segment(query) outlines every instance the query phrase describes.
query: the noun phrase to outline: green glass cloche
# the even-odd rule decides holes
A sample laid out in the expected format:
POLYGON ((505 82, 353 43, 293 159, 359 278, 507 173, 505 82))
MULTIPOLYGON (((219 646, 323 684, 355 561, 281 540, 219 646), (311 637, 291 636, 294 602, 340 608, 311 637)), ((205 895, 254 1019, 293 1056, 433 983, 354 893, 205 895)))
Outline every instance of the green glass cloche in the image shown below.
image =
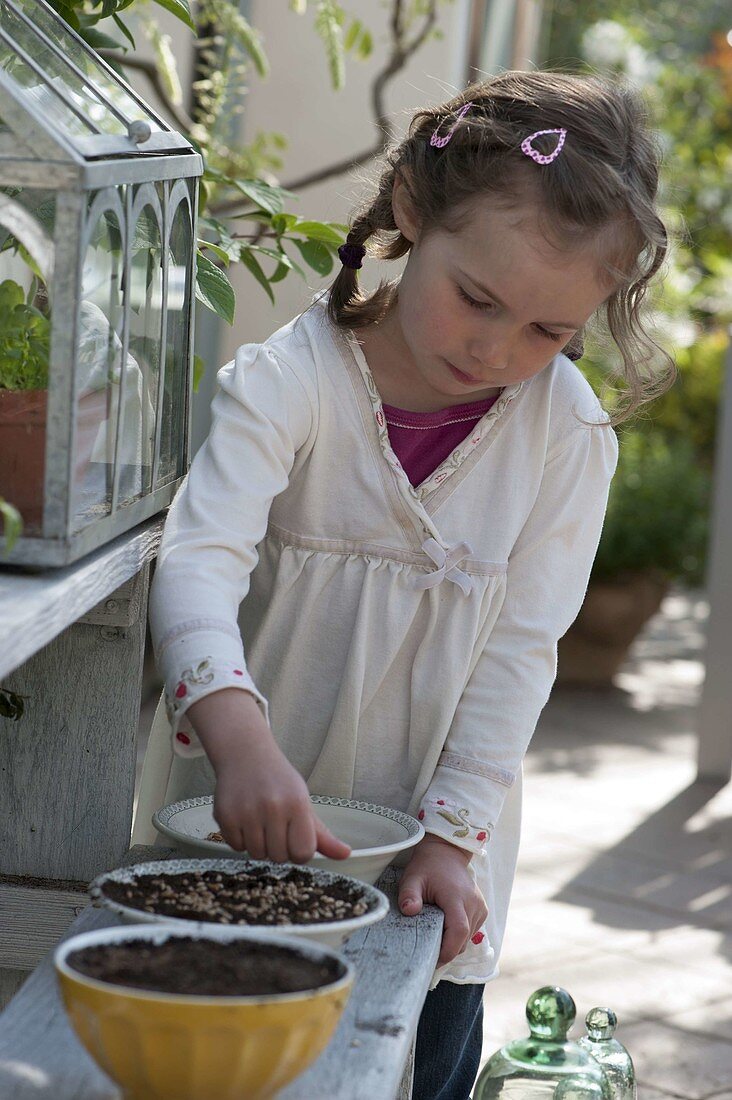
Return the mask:
POLYGON ((637 1094, 633 1062, 627 1050, 613 1035, 618 1022, 615 1013, 608 1008, 594 1007, 587 1015, 585 1019, 587 1034, 579 1040, 579 1045, 592 1056, 602 1066, 611 1085, 613 1100, 636 1100, 637 1094))
POLYGON ((526 1013, 530 1030, 529 1037, 509 1042, 491 1057, 479 1076, 473 1100, 491 1100, 496 1097, 506 1100, 613 1100, 613 1093, 605 1072, 594 1058, 576 1042, 569 1040, 567 1034, 576 1017, 576 1007, 570 994, 560 987, 548 986, 535 991, 527 1001, 526 1013))

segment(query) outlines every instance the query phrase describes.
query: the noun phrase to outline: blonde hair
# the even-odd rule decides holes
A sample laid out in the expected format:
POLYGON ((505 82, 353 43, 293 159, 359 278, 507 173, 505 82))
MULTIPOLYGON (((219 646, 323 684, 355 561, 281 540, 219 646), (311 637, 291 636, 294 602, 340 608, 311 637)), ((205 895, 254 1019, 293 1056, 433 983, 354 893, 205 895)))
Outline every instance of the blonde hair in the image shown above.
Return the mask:
MULTIPOLYGON (((642 404, 671 386, 676 373, 672 358, 651 338, 640 311, 649 283, 664 262, 669 237, 655 205, 661 156, 656 140, 648 128, 645 104, 637 92, 622 84, 590 76, 521 71, 505 73, 473 85, 443 105, 416 112, 405 140, 387 152, 375 196, 354 213, 347 243, 369 247, 370 255, 394 260, 407 254, 412 244, 397 228, 392 209, 392 192, 397 173, 403 181, 424 236, 438 229, 455 232, 467 212, 467 200, 488 195, 503 207, 536 201, 543 231, 557 246, 572 247, 606 234, 615 249, 602 265, 617 287, 600 309, 623 361, 615 377, 624 379, 624 399, 615 411, 614 424, 626 419, 642 404), (538 130, 563 128, 568 136, 560 155, 550 165, 538 167, 520 151, 521 141, 538 130), (436 127, 445 135, 467 102, 474 104, 458 122, 444 149, 429 145, 436 127)), ((328 313, 335 325, 356 329, 381 321, 396 299, 396 284, 383 281, 371 295, 361 291, 355 269, 343 267, 329 290, 328 313)), ((582 354, 582 333, 578 333, 563 350, 575 359, 582 354)), ((542 152, 551 153, 557 138, 536 138, 533 145, 542 152)))

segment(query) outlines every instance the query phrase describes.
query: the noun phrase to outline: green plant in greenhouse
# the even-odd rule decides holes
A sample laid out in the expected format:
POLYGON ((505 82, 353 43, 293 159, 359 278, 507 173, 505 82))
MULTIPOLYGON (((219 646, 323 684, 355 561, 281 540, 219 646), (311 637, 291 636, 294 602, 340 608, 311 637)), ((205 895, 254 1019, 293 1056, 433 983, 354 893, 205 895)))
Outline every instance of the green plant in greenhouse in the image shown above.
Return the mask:
POLYGON ((48 380, 50 325, 49 319, 35 307, 26 301, 26 295, 22 287, 12 280, 6 279, 0 285, 0 389, 13 390, 35 390, 47 388, 48 380))

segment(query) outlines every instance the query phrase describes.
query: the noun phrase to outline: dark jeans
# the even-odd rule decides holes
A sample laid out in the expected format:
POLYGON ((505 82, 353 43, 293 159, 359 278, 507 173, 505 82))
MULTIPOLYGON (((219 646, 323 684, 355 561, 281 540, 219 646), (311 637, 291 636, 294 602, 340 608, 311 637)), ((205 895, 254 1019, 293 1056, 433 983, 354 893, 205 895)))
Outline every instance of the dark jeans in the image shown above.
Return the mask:
POLYGON ((459 985, 448 981, 440 981, 434 990, 428 992, 417 1030, 412 1100, 468 1100, 479 1068, 482 1048, 483 999, 484 985, 470 984, 459 985))

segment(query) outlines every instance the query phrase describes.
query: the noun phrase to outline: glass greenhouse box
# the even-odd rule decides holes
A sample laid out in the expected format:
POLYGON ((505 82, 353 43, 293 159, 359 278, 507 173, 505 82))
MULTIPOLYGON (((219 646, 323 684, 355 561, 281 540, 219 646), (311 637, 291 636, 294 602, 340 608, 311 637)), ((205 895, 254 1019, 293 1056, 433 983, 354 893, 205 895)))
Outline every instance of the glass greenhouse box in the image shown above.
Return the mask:
POLYGON ((167 507, 187 467, 195 264, 197 187, 203 164, 189 143, 159 118, 42 0, 0 0, 0 497, 21 511, 23 535, 0 561, 35 567, 67 564, 167 507))

